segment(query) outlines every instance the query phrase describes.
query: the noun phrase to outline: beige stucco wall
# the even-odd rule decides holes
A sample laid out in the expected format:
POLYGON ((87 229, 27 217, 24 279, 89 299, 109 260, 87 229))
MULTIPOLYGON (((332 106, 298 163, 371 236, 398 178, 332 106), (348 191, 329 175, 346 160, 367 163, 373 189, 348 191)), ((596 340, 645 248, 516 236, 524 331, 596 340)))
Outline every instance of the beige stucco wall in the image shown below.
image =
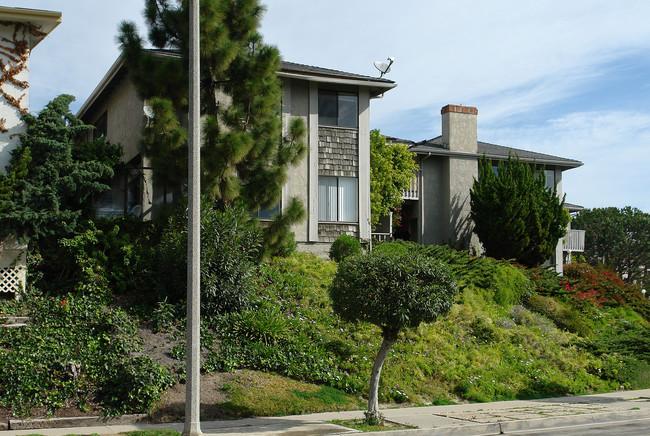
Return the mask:
MULTIPOLYGON (((307 81, 298 81, 285 78, 283 81, 283 100, 282 104, 283 120, 283 134, 287 133, 289 124, 292 118, 298 118, 302 119, 305 125, 309 128, 309 87, 307 81)), ((286 206, 292 197, 297 197, 302 203, 307 211, 309 207, 309 149, 306 157, 295 166, 291 166, 288 171, 288 181, 283 190, 283 197, 282 195, 283 206, 286 206)), ((309 221, 306 219, 301 222, 293 225, 292 228, 295 234, 295 240, 301 242, 308 241, 308 229, 309 221)), ((308 133, 304 139, 307 142, 310 136, 308 133)))
POLYGON ((143 100, 138 96, 134 85, 126 77, 122 77, 115 85, 110 93, 110 97, 103 100, 89 113, 84 116, 84 122, 88 124, 95 124, 105 111, 107 115, 107 139, 112 143, 121 143, 124 151, 123 161, 128 162, 140 153, 140 144, 141 132, 146 120, 143 110, 143 100))
POLYGON ((422 173, 422 182, 420 188, 420 216, 419 223, 421 240, 417 241, 424 244, 441 244, 446 234, 447 222, 447 218, 444 193, 447 189, 444 177, 444 170, 445 158, 434 156, 424 157, 419 163, 422 173))
POLYGON ((359 238, 363 240, 370 240, 371 236, 370 213, 370 102, 368 89, 360 88, 358 94, 359 115, 358 134, 359 154, 358 187, 359 191, 358 196, 358 205, 359 209, 358 213, 359 221, 359 238))
POLYGON ((449 168, 449 176, 448 205, 449 209, 448 236, 444 242, 452 243, 457 249, 468 249, 473 246, 478 248, 478 239, 472 232, 473 224, 469 217, 471 212, 470 199, 470 192, 472 188, 474 180, 478 178, 478 160, 475 158, 449 158, 448 164, 449 168))

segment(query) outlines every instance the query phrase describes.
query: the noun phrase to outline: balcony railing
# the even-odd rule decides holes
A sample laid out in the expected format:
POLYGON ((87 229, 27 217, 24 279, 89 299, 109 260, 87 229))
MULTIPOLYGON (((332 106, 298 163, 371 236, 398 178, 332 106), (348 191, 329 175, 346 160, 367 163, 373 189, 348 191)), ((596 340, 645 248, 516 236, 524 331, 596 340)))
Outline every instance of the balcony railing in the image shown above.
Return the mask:
POLYGON ((569 230, 563 241, 563 250, 573 252, 584 252, 585 230, 569 230))
POLYGON ((371 237, 379 242, 389 242, 393 240, 393 237, 391 233, 371 233, 371 237))
POLYGON ((406 200, 419 200, 420 185, 421 173, 421 169, 418 168, 415 173, 415 177, 412 181, 408 189, 404 190, 402 198, 406 200))

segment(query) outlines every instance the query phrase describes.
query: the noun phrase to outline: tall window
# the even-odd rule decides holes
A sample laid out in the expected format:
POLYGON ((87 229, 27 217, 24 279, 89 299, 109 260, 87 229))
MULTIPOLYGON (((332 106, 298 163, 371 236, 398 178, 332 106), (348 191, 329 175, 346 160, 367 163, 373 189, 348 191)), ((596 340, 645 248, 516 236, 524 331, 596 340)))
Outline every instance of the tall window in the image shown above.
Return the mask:
POLYGON ((346 177, 339 177, 319 176, 318 209, 318 215, 319 221, 325 221, 334 222, 338 221, 345 222, 358 222, 358 182, 356 178, 346 177))
POLYGON ((358 98, 357 94, 332 91, 319 90, 319 125, 330 126, 347 127, 358 128, 358 98))
POLYGON ((552 190, 555 188, 556 184, 555 174, 555 170, 551 169, 546 169, 544 170, 545 174, 545 177, 546 187, 552 190))
POLYGON ((94 124, 95 128, 93 131, 93 141, 101 137, 105 137, 107 134, 107 112, 105 111, 98 119, 94 124))

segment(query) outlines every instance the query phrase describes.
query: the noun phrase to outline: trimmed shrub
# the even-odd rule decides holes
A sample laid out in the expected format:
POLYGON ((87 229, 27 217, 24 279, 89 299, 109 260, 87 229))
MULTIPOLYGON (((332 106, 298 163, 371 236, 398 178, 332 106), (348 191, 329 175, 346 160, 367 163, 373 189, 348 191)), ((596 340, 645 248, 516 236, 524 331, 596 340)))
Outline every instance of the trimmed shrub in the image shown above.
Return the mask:
POLYGON ((362 246, 358 239, 346 234, 341 234, 334 242, 331 247, 329 253, 330 259, 335 261, 340 262, 350 256, 355 255, 362 254, 362 246))
MULTIPOLYGON (((201 310, 203 315, 210 316, 240 311, 248 307, 250 294, 254 286, 253 274, 255 265, 262 257, 262 233, 252 220, 250 215, 243 207, 230 206, 220 211, 203 202, 201 212, 201 310)), ((187 282, 187 210, 181 206, 182 213, 171 216, 166 227, 163 231, 160 244, 156 247, 155 263, 152 267, 157 290, 173 302, 186 298, 187 282)))
POLYGON ((175 382, 174 377, 160 364, 154 361, 151 356, 143 355, 122 361, 110 366, 109 371, 100 392, 105 408, 105 415, 117 415, 127 413, 138 413, 149 412, 160 398, 163 391, 175 382))
POLYGON ((528 308, 540 314, 545 316, 554 322, 557 327, 562 328, 584 337, 591 335, 591 330, 587 323, 580 317, 579 313, 565 307, 553 298, 535 294, 527 300, 526 304, 528 308))

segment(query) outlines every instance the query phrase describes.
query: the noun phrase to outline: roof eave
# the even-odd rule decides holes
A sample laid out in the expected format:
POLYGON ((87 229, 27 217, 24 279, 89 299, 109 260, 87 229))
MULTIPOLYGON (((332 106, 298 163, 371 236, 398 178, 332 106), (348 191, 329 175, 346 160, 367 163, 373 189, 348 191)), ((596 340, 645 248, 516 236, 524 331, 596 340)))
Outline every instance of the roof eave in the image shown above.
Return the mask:
MULTIPOLYGON (((481 154, 475 153, 459 152, 443 149, 438 149, 432 148, 431 150, 417 149, 417 145, 410 147, 411 151, 419 155, 432 155, 452 157, 467 158, 477 159, 484 155, 487 159, 498 160, 507 160, 507 157, 495 154, 481 154)), ((583 163, 579 161, 556 159, 544 159, 522 158, 520 157, 519 161, 544 165, 550 165, 570 169, 577 168, 583 165, 583 163)))
POLYGON ((123 55, 120 55, 113 64, 97 86, 83 104, 77 113, 76 116, 81 119, 92 106, 99 98, 104 91, 118 74, 124 65, 124 60, 123 55))
POLYGON ((46 34, 41 37, 31 37, 29 44, 31 50, 39 43, 62 22, 62 13, 55 11, 41 10, 0 6, 0 20, 5 21, 28 23, 39 27, 41 31, 46 34))
POLYGON ((324 83, 341 84, 367 87, 371 89, 373 95, 378 95, 396 87, 397 83, 378 81, 347 78, 327 76, 322 76, 306 74, 286 72, 287 71, 279 71, 278 74, 279 77, 303 80, 311 82, 324 83))

